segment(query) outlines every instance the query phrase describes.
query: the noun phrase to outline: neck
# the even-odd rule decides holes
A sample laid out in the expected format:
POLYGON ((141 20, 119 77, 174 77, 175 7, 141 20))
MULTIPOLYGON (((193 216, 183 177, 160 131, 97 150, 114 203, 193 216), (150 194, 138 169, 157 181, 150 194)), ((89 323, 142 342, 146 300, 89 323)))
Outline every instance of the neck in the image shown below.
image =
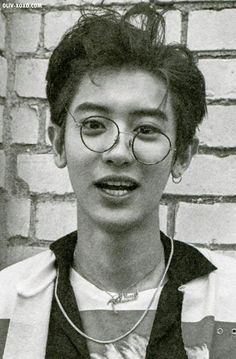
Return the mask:
POLYGON ((160 232, 157 212, 144 223, 143 222, 129 228, 114 231, 112 228, 104 230, 104 228, 83 218, 83 216, 79 215, 78 225, 79 231, 78 239, 74 255, 74 266, 76 270, 94 284, 108 291, 120 291, 136 283, 142 284, 143 277, 149 281, 148 288, 146 280, 143 290, 156 285, 152 281, 154 275, 156 281, 163 273, 165 265, 164 262, 164 253, 160 237, 160 232))

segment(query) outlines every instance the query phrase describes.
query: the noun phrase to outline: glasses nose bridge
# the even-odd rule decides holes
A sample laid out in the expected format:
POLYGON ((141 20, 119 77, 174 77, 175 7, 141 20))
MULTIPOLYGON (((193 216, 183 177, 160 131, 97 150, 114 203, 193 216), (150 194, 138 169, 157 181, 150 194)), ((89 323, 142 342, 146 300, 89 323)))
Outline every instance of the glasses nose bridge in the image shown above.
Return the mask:
POLYGON ((133 138, 134 140, 134 134, 132 132, 128 131, 120 131, 119 127, 117 128, 119 129, 118 134, 114 145, 117 145, 119 142, 120 138, 120 134, 128 135, 130 138, 129 137, 128 147, 131 148, 132 148, 133 138))

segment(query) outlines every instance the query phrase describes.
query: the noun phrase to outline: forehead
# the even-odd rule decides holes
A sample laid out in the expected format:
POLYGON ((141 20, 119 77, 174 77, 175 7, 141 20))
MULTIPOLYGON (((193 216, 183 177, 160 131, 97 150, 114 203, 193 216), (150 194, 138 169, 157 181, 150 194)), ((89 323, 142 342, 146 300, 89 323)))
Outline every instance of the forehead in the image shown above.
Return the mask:
MULTIPOLYGON (((74 111, 79 108, 81 108, 81 104, 90 103, 106 108, 108 112, 114 113, 131 112, 136 110, 140 110, 148 108, 154 109, 159 107, 164 104, 163 100, 168 92, 164 81, 153 74, 142 70, 126 70, 122 69, 118 70, 111 69, 107 70, 104 69, 94 73, 91 77, 87 74, 83 77, 76 92, 71 105, 71 110, 74 111)), ((165 106, 165 110, 170 113, 172 113, 172 108, 170 96, 168 96, 165 106)))

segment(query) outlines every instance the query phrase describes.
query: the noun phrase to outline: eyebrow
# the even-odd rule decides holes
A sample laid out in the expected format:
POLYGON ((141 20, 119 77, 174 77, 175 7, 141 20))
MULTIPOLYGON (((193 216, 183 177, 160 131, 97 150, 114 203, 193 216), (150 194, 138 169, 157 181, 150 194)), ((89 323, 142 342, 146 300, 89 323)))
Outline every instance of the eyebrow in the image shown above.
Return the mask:
POLYGON ((152 109, 148 108, 147 109, 143 109, 132 111, 130 114, 134 116, 147 116, 159 118, 166 121, 168 119, 166 113, 159 109, 160 108, 156 108, 152 109))
MULTIPOLYGON (((161 110, 159 109, 161 108, 142 108, 144 109, 139 109, 129 112, 129 115, 136 117, 146 116, 155 117, 166 121, 168 119, 166 113, 161 110)), ((104 105, 102 105, 90 102, 84 102, 76 107, 75 112, 86 111, 93 111, 102 112, 107 114, 111 112, 110 108, 104 105)))
POLYGON ((89 102, 84 102, 76 107, 75 112, 84 111, 95 111, 109 113, 110 111, 110 109, 106 106, 93 103, 89 102))

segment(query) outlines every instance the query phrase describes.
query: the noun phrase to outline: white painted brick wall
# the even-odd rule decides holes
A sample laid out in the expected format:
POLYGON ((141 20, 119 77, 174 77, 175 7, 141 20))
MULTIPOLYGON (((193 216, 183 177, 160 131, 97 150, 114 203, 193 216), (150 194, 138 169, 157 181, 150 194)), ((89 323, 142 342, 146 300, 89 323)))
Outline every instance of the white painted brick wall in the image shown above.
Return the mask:
MULTIPOLYGON (((55 47, 64 31, 73 25, 79 16, 80 8, 75 6, 100 4, 102 0, 32 0, 30 3, 41 3, 43 7, 36 10, 4 10, 9 21, 7 28, 4 15, 0 12, 0 50, 6 45, 11 45, 13 58, 16 54, 16 69, 10 68, 11 77, 8 82, 9 89, 7 103, 15 103, 15 94, 11 89, 11 80, 15 78, 15 88, 16 94, 25 98, 18 112, 11 107, 12 122, 8 123, 8 112, 4 122, 4 135, 2 132, 1 117, 5 99, 0 98, 0 140, 5 136, 0 152, 0 186, 4 187, 5 173, 5 161, 7 166, 7 178, 11 175, 11 180, 16 182, 14 157, 4 155, 4 151, 8 149, 8 139, 18 145, 12 147, 17 156, 18 176, 28 184, 30 192, 34 192, 37 206, 35 231, 38 239, 52 240, 76 228, 76 213, 75 204, 69 201, 66 194, 72 192, 67 170, 58 169, 53 162, 52 154, 43 154, 48 149, 36 145, 39 138, 43 139, 44 111, 37 113, 28 107, 32 102, 30 98, 34 97, 33 103, 40 108, 45 105, 45 77, 48 60, 39 57, 48 57, 50 51, 55 47), (45 48, 36 53, 39 41, 39 34, 45 48), (49 193, 47 201, 41 202, 40 194, 49 193), (60 200, 50 199, 53 193, 60 194, 60 200), (25 153, 25 144, 31 144, 32 149, 25 153), (41 17, 45 16, 40 35, 40 25, 41 17), (67 217, 62 223, 65 213, 71 213, 71 218, 67 217), (32 53, 20 55, 20 51, 32 53)), ((204 0, 174 0, 178 5, 166 13, 167 27, 166 42, 180 41, 181 32, 181 11, 189 11, 188 36, 188 44, 195 50, 219 50, 214 54, 214 58, 201 58, 199 64, 206 78, 208 96, 212 99, 236 99, 236 58, 223 49, 236 51, 235 20, 235 0, 216 0, 212 2, 204 0), (217 11, 221 7, 228 9, 217 11)), ((190 238, 195 228, 203 241, 211 241, 215 239, 217 243, 226 245, 233 242, 231 234, 235 232, 234 203, 224 203, 212 205, 201 203, 201 195, 220 195, 222 203, 225 196, 235 196, 236 156, 221 158, 211 155, 198 155, 184 176, 181 184, 175 186, 170 179, 166 192, 172 193, 173 197, 167 197, 171 207, 178 199, 175 195, 189 195, 190 202, 192 195, 199 195, 199 204, 181 203, 177 215, 177 236, 180 240, 187 229, 190 233, 188 240, 199 242, 199 238, 190 238), (224 230, 227 232, 224 238, 217 235, 224 230), (198 225, 203 222, 203 227, 198 225)), ((200 138, 201 144, 211 147, 235 147, 235 106, 222 106, 216 104, 209 106, 209 117, 201 127, 200 138)), ((17 219, 10 235, 29 236, 29 209, 30 197, 16 200, 27 201, 26 206, 12 202, 11 213, 25 217, 22 221, 17 219)), ((6 252, 6 265, 36 253, 40 249, 14 243, 6 252)), ((7 63, 3 56, 12 57, 8 50, 0 55, 0 97, 6 97, 7 74, 7 63)), ((105 0, 104 4, 115 4, 114 8, 121 12, 140 0, 132 0, 128 3, 122 0, 105 0)), ((167 231, 167 206, 160 206, 160 225, 162 230, 167 231)), ((46 110, 46 127, 49 122, 49 112, 46 110)), ((20 3, 29 3, 28 0, 14 0, 20 3)), ((46 145, 51 143, 46 135, 46 145)), ((2 221, 5 229, 7 219, 2 221)), ((168 226, 173 227, 172 221, 168 226)), ((0 239, 0 246, 4 240, 0 239)))
MULTIPOLYGON (((30 4, 31 3, 36 4, 41 4, 42 6, 43 7, 47 5, 54 6, 63 6, 68 5, 66 6, 72 5, 76 5, 78 6, 83 5, 87 5, 91 4, 93 5, 97 5, 101 4, 102 0, 40 0, 40 2, 37 0, 31 0, 30 4)), ((30 2, 27 0, 14 0, 17 2, 22 4, 26 4, 30 2)), ((122 1, 124 0, 119 0, 122 1)))
POLYGON ((12 142, 17 143, 32 144, 37 143, 38 137, 39 120, 37 110, 26 106, 19 106, 21 107, 16 107, 12 109, 11 114, 12 119, 11 126, 12 142))
POLYGON ((170 177, 165 193, 179 194, 194 195, 235 195, 236 191, 236 156, 234 155, 223 158, 219 158, 212 155, 198 155, 193 158, 189 169, 187 169, 180 184, 174 184, 170 177))
POLYGON ((0 187, 4 187, 5 173, 5 154, 3 150, 0 150, 0 187))
POLYGON ((159 209, 159 215, 160 225, 160 229, 166 233, 167 229, 167 219, 168 207, 163 205, 161 205, 159 209))
POLYGON ((11 236, 21 236, 28 237, 29 232, 30 220, 30 201, 29 199, 21 198, 15 198, 13 197, 8 201, 7 206, 7 225, 8 235, 11 236))
POLYGON ((5 217, 6 219, 6 201, 7 196, 5 192, 0 191, 0 267, 1 269, 1 265, 3 258, 4 260, 4 250, 6 246, 6 222, 5 217))
POLYGON ((39 239, 48 240, 50 241, 55 240, 66 234, 78 229, 77 228, 77 219, 76 202, 44 202, 42 203, 38 203, 36 211, 36 237, 39 239))
POLYGON ((213 243, 236 244, 236 207, 234 203, 197 204, 182 203, 181 202, 177 213, 176 232, 175 239, 195 243, 202 243, 206 244, 213 243))
MULTIPOLYGON (((185 2, 187 3, 192 2, 190 3, 199 2, 206 3, 207 0, 187 0, 185 2)), ((163 0, 163 2, 168 3, 173 3, 173 0, 163 0)), ((179 3, 177 2, 182 3, 185 1, 183 0, 174 0, 174 2, 179 3)), ((214 0, 215 2, 222 3, 222 0, 214 0)), ((233 0, 226 0, 226 2, 230 2, 228 3, 235 1, 233 0)))
POLYGON ((44 42, 47 49, 51 49, 55 47, 58 43, 62 36, 68 29, 74 25, 74 24, 78 19, 80 15, 80 11, 60 11, 62 12, 52 11, 54 12, 50 12, 45 15, 45 38, 44 42))
MULTIPOLYGON (((122 4, 120 5, 124 4, 124 0, 104 0, 104 4, 106 5, 115 4, 122 4)), ((127 3, 130 4, 135 4, 141 2, 138 0, 131 0, 127 3)), ((144 0, 144 2, 148 2, 148 0, 144 0)), ((86 0, 84 1, 86 4, 86 0)))
POLYGON ((3 116, 4 106, 0 105, 0 144, 3 140, 3 116))
POLYGON ((166 14, 165 18, 166 22, 166 43, 179 42, 181 41, 181 15, 180 11, 168 11, 166 14))
POLYGON ((11 46, 14 52, 32 52, 36 51, 39 43, 39 36, 41 20, 41 14, 23 13, 19 12, 12 15, 11 18, 10 29, 11 27, 11 46))
POLYGON ((50 111, 48 108, 46 111, 46 117, 45 132, 45 140, 47 145, 51 145, 51 142, 48 135, 48 128, 51 122, 51 118, 50 111))
POLYGON ((190 12, 189 16, 188 31, 188 38, 187 45, 193 50, 205 50, 228 49, 236 49, 236 9, 226 9, 219 11, 208 10, 194 11, 190 12))
MULTIPOLYGON (((48 202, 37 203, 36 214, 36 235, 37 239, 49 240, 49 241, 58 239, 60 237, 72 231, 77 229, 76 208, 76 202, 48 202), (60 223, 60 225, 57 224, 60 223)), ((161 205, 160 208, 160 226, 161 230, 166 231, 167 227, 167 206, 161 205)))
MULTIPOLYGON (((64 11, 58 12, 54 11, 45 15, 45 47, 48 49, 53 49, 60 40, 65 31, 69 29, 78 19, 80 15, 80 11, 64 11)), ((180 42, 181 38, 181 13, 178 11, 168 11, 165 17, 166 19, 166 26, 167 30, 166 39, 166 43, 175 42, 180 42)))
POLYGON ((5 36, 6 22, 5 17, 1 12, 0 10, 0 49, 4 49, 5 45, 5 36))
POLYGON ((44 98, 46 97, 45 88, 45 78, 48 64, 48 60, 42 59, 19 59, 17 62, 16 72, 15 89, 19 96, 28 97, 35 97, 44 98))
POLYGON ((236 106, 227 106, 213 105, 208 107, 208 115, 200 126, 199 128, 198 135, 201 145, 206 145, 210 147, 235 147, 236 144, 236 106), (233 133, 235 136, 232 136, 233 133))
POLYGON ((203 59, 199 61, 199 67, 201 71, 202 71, 206 81, 207 96, 211 98, 225 98, 236 99, 236 59, 203 59))
POLYGON ((0 72, 1 76, 0 87, 0 96, 6 96, 7 77, 7 62, 5 58, 1 56, 0 57, 0 72))
POLYGON ((35 246, 30 246, 19 245, 15 246, 9 246, 5 251, 5 259, 3 264, 4 268, 6 265, 11 265, 18 262, 28 258, 41 252, 46 249, 35 246))
POLYGON ((54 163, 53 155, 49 154, 19 154, 17 160, 18 176, 22 179, 28 184, 30 191, 40 193, 50 192, 60 194, 68 193, 73 192, 72 188, 70 184, 69 177, 67 172, 67 168, 62 169, 58 169, 54 163))
MULTIPOLYGON (((203 2, 203 3, 207 1, 205 0, 191 0, 191 2, 203 2)), ((225 1, 229 3, 235 1, 233 0, 227 0, 225 1)), ((222 3, 222 0, 215 0, 215 2, 222 3)), ((177 2, 183 2, 183 0, 174 0, 177 2)), ((168 1, 170 0, 166 0, 168 1)), ((187 1, 188 3, 188 0, 187 1)))

